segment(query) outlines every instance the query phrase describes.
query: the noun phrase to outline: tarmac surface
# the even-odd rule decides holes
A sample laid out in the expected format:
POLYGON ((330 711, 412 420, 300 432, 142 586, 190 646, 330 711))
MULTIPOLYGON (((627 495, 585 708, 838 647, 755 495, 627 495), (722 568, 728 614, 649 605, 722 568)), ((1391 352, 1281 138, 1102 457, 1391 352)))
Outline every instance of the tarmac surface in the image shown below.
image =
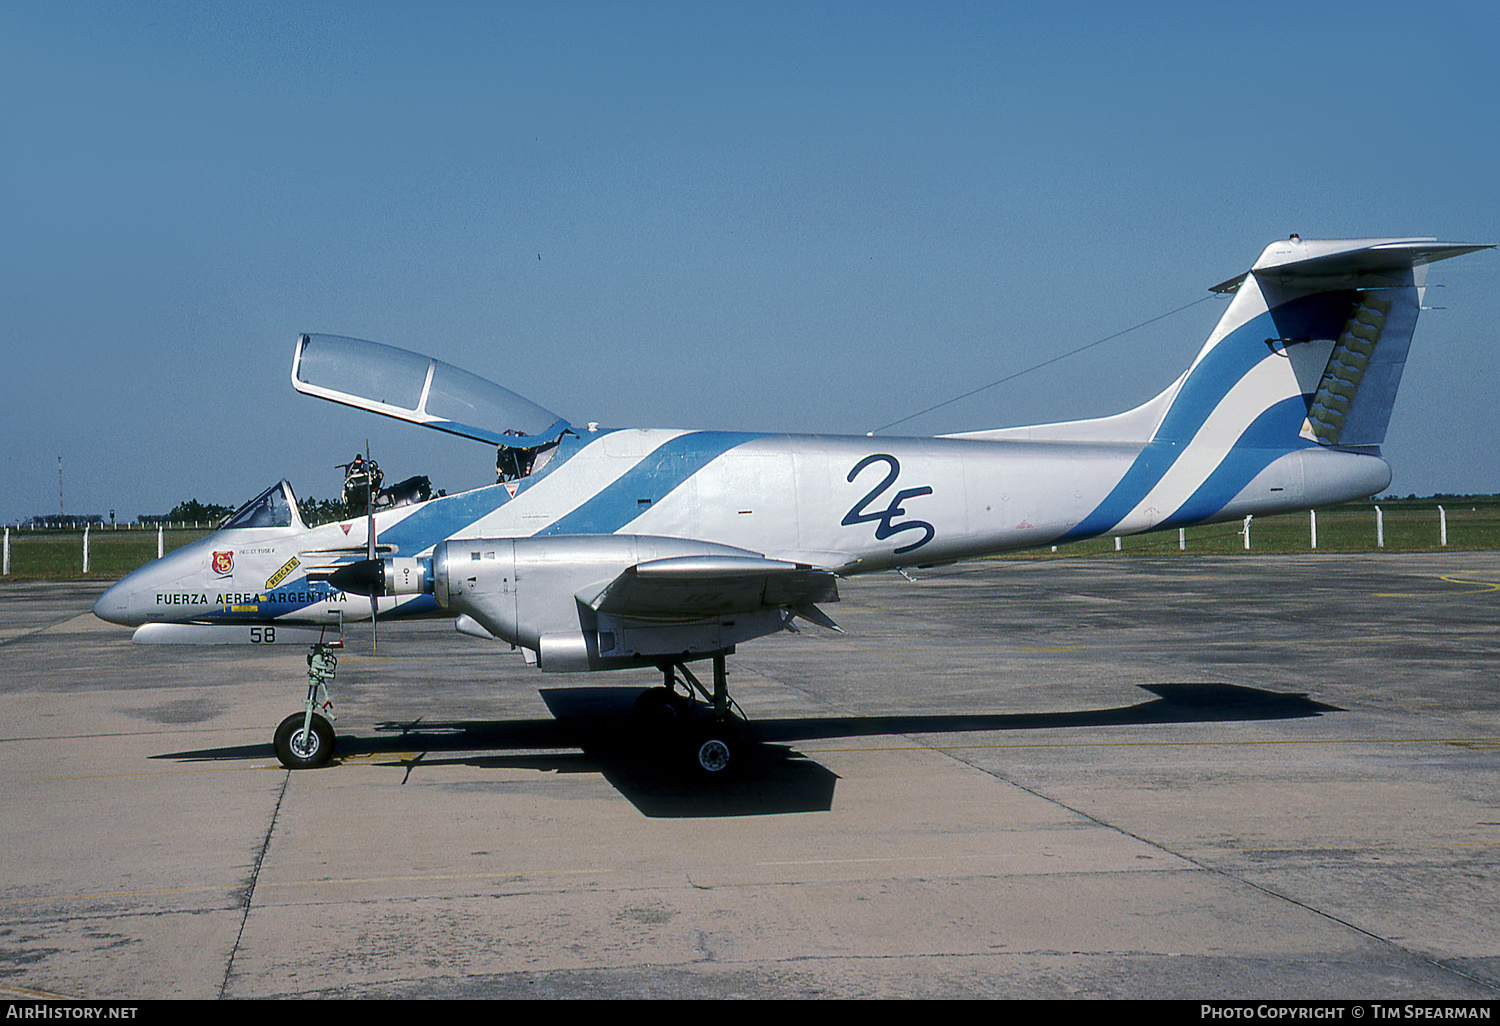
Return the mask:
POLYGON ((334 688, 340 755, 324 770, 286 772, 269 744, 277 722, 302 706, 305 649, 143 647, 88 612, 102 583, 0 583, 0 996, 105 999, 319 997, 968 997, 1494 999, 1500 996, 1500 553, 1362 556, 1129 558, 980 563, 844 582, 830 613, 848 633, 813 628, 747 644, 730 661, 730 688, 756 728, 756 761, 720 787, 693 782, 672 755, 642 750, 628 729, 631 702, 658 674, 541 675, 504 646, 459 636, 447 622, 384 627, 372 658, 367 628, 351 627, 334 688))

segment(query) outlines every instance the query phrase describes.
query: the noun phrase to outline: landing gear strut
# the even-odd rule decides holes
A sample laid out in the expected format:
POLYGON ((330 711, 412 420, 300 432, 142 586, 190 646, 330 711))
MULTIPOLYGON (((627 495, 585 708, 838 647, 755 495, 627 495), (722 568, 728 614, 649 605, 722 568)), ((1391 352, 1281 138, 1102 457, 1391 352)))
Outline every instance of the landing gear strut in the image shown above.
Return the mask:
POLYGON ((635 716, 638 724, 655 740, 684 742, 690 768, 699 777, 709 780, 723 780, 733 775, 747 759, 751 737, 743 717, 735 715, 731 708, 735 704, 728 693, 725 655, 713 655, 713 687, 710 691, 683 662, 662 664, 664 686, 644 691, 635 704, 635 716), (694 692, 702 696, 707 706, 707 715, 694 716, 694 692))
POLYGON ((326 764, 334 752, 337 737, 329 720, 334 718, 327 685, 335 678, 337 661, 332 645, 321 642, 312 646, 307 658, 308 668, 308 688, 303 711, 289 716, 281 722, 275 733, 274 746, 278 760, 286 769, 303 769, 316 768, 326 764))

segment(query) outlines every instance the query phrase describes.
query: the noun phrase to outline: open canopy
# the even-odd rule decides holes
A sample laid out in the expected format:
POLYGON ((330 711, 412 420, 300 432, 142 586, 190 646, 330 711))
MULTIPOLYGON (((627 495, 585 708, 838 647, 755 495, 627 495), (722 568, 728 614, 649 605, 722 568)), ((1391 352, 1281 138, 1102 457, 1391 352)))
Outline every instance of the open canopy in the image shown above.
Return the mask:
POLYGON ((383 344, 333 335, 303 334, 297 342, 292 367, 292 383, 299 392, 488 443, 520 449, 531 449, 553 442, 571 427, 565 420, 522 397, 483 378, 427 356, 383 344))
POLYGON ((283 480, 266 490, 239 509, 221 525, 220 530, 273 527, 293 527, 300 530, 304 528, 297 506, 297 501, 288 482, 283 480))

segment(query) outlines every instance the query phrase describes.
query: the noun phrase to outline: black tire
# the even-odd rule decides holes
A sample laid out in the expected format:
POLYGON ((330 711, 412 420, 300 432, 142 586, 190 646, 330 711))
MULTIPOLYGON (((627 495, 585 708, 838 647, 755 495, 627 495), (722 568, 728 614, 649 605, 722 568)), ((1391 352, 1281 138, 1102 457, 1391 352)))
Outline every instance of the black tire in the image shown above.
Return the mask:
POLYGON ((650 738, 659 739, 677 734, 688 721, 691 710, 689 701, 666 687, 655 687, 642 692, 633 707, 633 719, 636 727, 650 738))
POLYGON ((281 722, 275 733, 274 746, 277 758, 284 767, 292 770, 317 768, 326 764, 333 755, 336 742, 334 730, 328 720, 315 712, 312 717, 310 734, 304 735, 305 712, 300 712, 289 716, 281 722))

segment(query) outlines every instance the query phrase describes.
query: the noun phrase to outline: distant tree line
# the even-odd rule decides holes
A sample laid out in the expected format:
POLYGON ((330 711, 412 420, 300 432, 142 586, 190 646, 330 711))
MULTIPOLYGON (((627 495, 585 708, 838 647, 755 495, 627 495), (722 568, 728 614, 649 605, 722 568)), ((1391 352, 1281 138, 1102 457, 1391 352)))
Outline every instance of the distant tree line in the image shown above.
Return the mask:
POLYGON ((23 522, 22 526, 36 528, 81 528, 88 525, 102 524, 105 520, 100 514, 82 515, 53 514, 34 517, 23 522))
MULTIPOLYGON (((236 511, 236 507, 202 502, 195 498, 179 503, 165 514, 138 516, 133 523, 140 525, 195 523, 208 527, 216 527, 236 511)), ((351 513, 342 500, 309 498, 298 499, 299 514, 308 526, 318 526, 350 518, 363 512, 351 513)), ((112 521, 99 514, 48 514, 33 517, 21 522, 20 526, 35 529, 82 529, 86 526, 100 526, 112 521)))
MULTIPOLYGON (((138 518, 138 522, 144 524, 192 522, 216 525, 235 512, 235 508, 211 503, 205 504, 195 498, 179 504, 165 515, 144 515, 138 518)), ((308 526, 316 526, 348 518, 345 504, 340 500, 318 499, 310 497, 298 499, 299 514, 308 526)))
POLYGON ((309 526, 315 526, 347 519, 351 516, 342 500, 304 498, 298 500, 299 512, 304 522, 309 526))

